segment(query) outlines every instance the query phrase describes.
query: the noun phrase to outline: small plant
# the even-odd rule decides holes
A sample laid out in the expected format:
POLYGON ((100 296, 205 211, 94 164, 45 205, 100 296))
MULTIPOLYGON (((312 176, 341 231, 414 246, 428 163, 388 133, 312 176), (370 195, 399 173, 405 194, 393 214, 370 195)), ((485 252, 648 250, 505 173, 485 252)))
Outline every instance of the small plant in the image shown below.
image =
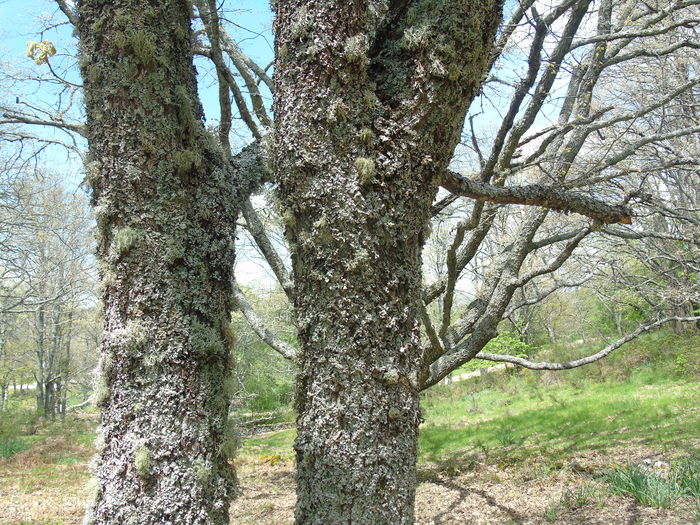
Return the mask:
POLYGON ((629 465, 624 467, 612 469, 604 477, 610 485, 611 492, 616 495, 629 495, 633 497, 643 505, 666 508, 670 506, 674 500, 684 495, 684 490, 678 482, 678 476, 673 474, 664 477, 635 465, 629 465))
POLYGON ((688 458, 675 463, 672 473, 681 489, 688 495, 696 498, 700 498, 700 458, 688 458))
POLYGON ((592 502, 596 495, 596 491, 595 487, 589 484, 578 486, 575 490, 567 489, 562 495, 561 503, 563 507, 573 509, 582 507, 592 502))
POLYGON ((516 436, 513 427, 505 427, 505 426, 498 429, 495 436, 496 440, 503 446, 508 446, 516 444, 520 441, 516 436))
POLYGON ((0 458, 6 459, 11 457, 17 453, 22 451, 28 448, 28 446, 25 442, 20 439, 10 437, 12 438, 8 438, 0 440, 0 458))
POLYGON ((557 519, 560 510, 561 510, 560 504, 558 501, 550 504, 545 508, 544 515, 545 519, 550 523, 554 523, 557 519))

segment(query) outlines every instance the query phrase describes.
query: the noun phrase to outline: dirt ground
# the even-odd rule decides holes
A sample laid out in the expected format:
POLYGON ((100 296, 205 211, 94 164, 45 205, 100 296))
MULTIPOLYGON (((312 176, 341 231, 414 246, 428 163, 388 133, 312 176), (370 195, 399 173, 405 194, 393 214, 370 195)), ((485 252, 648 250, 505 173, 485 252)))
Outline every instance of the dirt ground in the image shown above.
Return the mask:
MULTIPOLYGON (((537 463, 502 468, 481 463, 477 456, 459 465, 423 466, 418 470, 421 481, 417 491, 416 520, 417 525, 460 524, 543 524, 552 523, 565 525, 584 524, 667 525, 691 524, 698 511, 691 500, 679 500, 669 509, 657 509, 641 506, 632 499, 611 496, 595 476, 615 462, 640 461, 655 454, 642 448, 621 450, 604 454, 592 453, 566 465, 545 468, 537 463), (588 487, 587 501, 581 505, 569 497, 581 487, 588 487)), ((61 523, 80 524, 86 495, 87 470, 83 462, 46 464, 38 459, 41 452, 45 458, 53 448, 64 454, 69 444, 52 439, 40 446, 44 450, 33 449, 19 454, 10 461, 0 461, 0 523, 56 525, 61 523)), ((236 462, 242 495, 232 505, 231 520, 234 525, 282 525, 293 523, 294 499, 294 467, 291 461, 277 458, 252 459, 243 457, 236 462)), ((86 452, 75 446, 72 452, 78 457, 86 452)))
MULTIPOLYGON (((594 480, 594 476, 619 458, 624 462, 644 459, 653 456, 647 449, 628 450, 601 455, 593 454, 579 458, 573 463, 554 472, 542 472, 539 467, 529 468, 523 466, 500 469, 495 466, 469 463, 467 472, 447 475, 436 467, 419 468, 419 477, 423 480, 418 487, 416 501, 416 525, 524 525, 547 524, 572 525, 685 525, 694 523, 695 505, 691 500, 678 500, 670 509, 656 509, 639 505, 631 498, 611 496, 602 484, 594 480), (561 505, 564 494, 575 494, 580 486, 589 487, 592 492, 586 505, 561 505), (547 509, 556 509, 553 514, 546 515, 547 509)), ((295 500, 293 464, 287 463, 271 464, 267 461, 244 462, 237 467, 243 493, 232 507, 231 522, 236 525, 292 525, 295 500)))

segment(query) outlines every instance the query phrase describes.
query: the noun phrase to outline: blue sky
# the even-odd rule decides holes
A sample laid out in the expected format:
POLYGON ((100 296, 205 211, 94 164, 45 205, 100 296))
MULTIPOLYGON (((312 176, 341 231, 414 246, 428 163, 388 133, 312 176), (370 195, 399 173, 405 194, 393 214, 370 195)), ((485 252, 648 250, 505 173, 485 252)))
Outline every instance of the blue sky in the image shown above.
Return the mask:
MULTIPOLYGON (((66 53, 75 54, 75 40, 72 35, 72 28, 67 25, 58 26, 41 33, 48 21, 61 21, 65 19, 53 1, 45 0, 30 2, 15 0, 0 0, 0 59, 3 69, 10 67, 10 71, 29 73, 35 72, 48 73, 47 66, 36 66, 26 55, 27 41, 49 40, 55 43, 58 55, 51 60, 52 65, 58 72, 63 64, 74 64, 74 58, 63 59, 59 56, 66 53)), ((272 14, 267 0, 236 0, 235 11, 224 12, 225 16, 235 23, 230 29, 232 37, 249 56, 259 64, 266 65, 271 62, 273 55, 273 42, 271 30, 272 14)), ((22 101, 43 102, 48 108, 57 95, 50 87, 39 86, 35 83, 5 82, 0 88, 0 101, 13 104, 18 96, 22 101)), ((219 116, 216 88, 208 65, 198 59, 200 88, 200 94, 209 123, 215 123, 219 116)), ((73 185, 80 183, 80 164, 67 158, 65 151, 58 147, 46 149, 42 159, 54 170, 68 172, 67 180, 73 185)), ((40 131, 37 127, 34 131, 50 138, 65 138, 61 132, 49 129, 40 131)), ((73 69, 67 73, 66 79, 77 84, 80 80, 77 71, 73 69)))
MULTIPOLYGON (((62 54, 75 54, 75 43, 70 26, 64 25, 51 29, 41 36, 40 32, 49 20, 59 21, 65 19, 52 0, 43 0, 31 2, 16 0, 0 0, 0 59, 4 68, 9 64, 19 70, 47 72, 47 66, 36 66, 26 55, 26 43, 31 40, 50 40, 55 43, 58 53, 51 61, 53 67, 60 71, 62 61, 67 64, 75 64, 74 58, 61 58, 62 54)), ((226 4, 235 6, 235 10, 225 11, 222 15, 231 22, 229 28, 231 36, 254 61, 266 67, 273 59, 272 14, 267 0, 237 0, 226 4)), ((219 116, 218 96, 211 64, 201 59, 195 61, 199 71, 200 97, 204 106, 208 124, 215 124, 219 116)), ((63 149, 56 147, 45 151, 44 161, 52 170, 62 174, 67 186, 76 188, 82 179, 80 162, 75 159, 69 159, 63 149)), ((16 97, 30 101, 43 100, 47 106, 55 100, 55 95, 48 87, 25 83, 17 83, 10 85, 0 83, 0 101, 14 103, 16 97)), ((476 122, 477 134, 490 135, 501 120, 498 109, 485 102, 484 112, 476 122)), ((509 77, 523 65, 522 58, 516 55, 503 64, 507 67, 504 75, 509 77)), ((234 133, 233 144, 240 147, 251 138, 241 122, 238 134, 234 133)), ((490 100, 502 109, 507 99, 502 95, 492 94, 490 100)), ((67 73, 70 81, 80 83, 78 72, 74 69, 67 73)), ((41 132, 50 137, 60 137, 62 132, 49 130, 41 132)), ((466 164, 454 165, 460 169, 470 169, 471 158, 466 164)), ((540 118, 542 125, 547 125, 546 119, 540 118)), ((479 101, 475 101, 475 108, 479 106, 479 101)))

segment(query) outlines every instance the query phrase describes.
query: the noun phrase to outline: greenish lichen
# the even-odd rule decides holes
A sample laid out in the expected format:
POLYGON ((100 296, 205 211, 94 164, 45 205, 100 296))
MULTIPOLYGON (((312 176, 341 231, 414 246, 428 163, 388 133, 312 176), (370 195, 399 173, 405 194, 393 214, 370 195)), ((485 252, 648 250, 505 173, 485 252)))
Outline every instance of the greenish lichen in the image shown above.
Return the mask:
POLYGON ((307 36, 312 26, 312 20, 310 16, 308 8, 304 6, 297 10, 293 21, 289 26, 289 34, 292 39, 302 39, 307 36))
POLYGON ((101 486, 98 479, 93 477, 89 479, 86 485, 86 491, 85 491, 88 495, 87 502, 91 505, 97 502, 100 498, 102 493, 101 486))
POLYGON ((100 407, 104 406, 109 397, 109 388, 107 382, 107 380, 104 375, 100 374, 95 383, 93 395, 95 406, 100 407))
POLYGON ((383 378, 385 383, 390 385, 397 384, 399 381, 400 376, 398 370, 394 369, 389 369, 383 374, 383 378))
POLYGON ((289 50, 288 49, 288 45, 284 44, 280 46, 279 47, 277 56, 279 60, 283 60, 287 58, 289 50))
POLYGON ((281 219, 286 228, 293 229, 296 227, 296 218, 294 214, 291 210, 287 209, 282 214, 281 219))
POLYGON ((155 57, 157 49, 154 41, 152 35, 142 31, 128 30, 117 33, 114 39, 115 46, 123 53, 132 53, 140 64, 147 67, 152 66, 155 61, 155 57))
POLYGON ((176 105, 178 113, 178 119, 180 124, 183 128, 183 132, 187 134, 196 132, 196 123, 195 114, 192 105, 192 100, 186 87, 182 85, 175 86, 174 95, 174 101, 176 105))
POLYGON ((84 165, 86 175, 85 180, 87 184, 90 189, 94 189, 96 185, 101 179, 102 176, 101 171, 101 166, 100 162, 94 159, 89 159, 84 165))
POLYGON ((183 242, 179 239, 175 238, 171 238, 166 241, 165 256, 165 260, 170 264, 174 263, 179 260, 183 259, 186 253, 186 251, 183 242))
POLYGON ((431 32, 429 27, 426 23, 425 25, 413 26, 408 27, 404 32, 404 36, 403 41, 406 48, 411 51, 416 51, 428 49, 431 42, 431 32))
POLYGON ((125 354, 133 357, 137 357, 143 354, 148 347, 151 339, 148 325, 143 321, 139 319, 132 319, 127 321, 124 327, 120 329, 114 329, 109 336, 111 340, 122 348, 125 354))
POLYGON ((327 121, 330 123, 336 123, 345 119, 349 113, 349 109, 342 99, 334 99, 329 105, 327 111, 327 121))
POLYGON ((142 231, 126 226, 128 227, 118 228, 115 234, 113 243, 116 253, 121 257, 126 256, 136 244, 140 242, 144 236, 142 231))
POLYGON ((101 361, 101 372, 103 376, 109 378, 113 370, 114 364, 114 358, 111 353, 107 352, 102 356, 101 361))
POLYGON ((174 28, 173 34, 177 39, 182 41, 188 39, 189 35, 188 34, 182 26, 179 25, 174 28))
POLYGON ((220 326, 211 326, 200 323, 197 319, 192 319, 190 323, 190 342, 193 351, 198 355, 223 356, 227 354, 227 349, 220 326))
POLYGON ((398 420, 402 418, 402 413, 399 409, 395 407, 391 407, 388 412, 388 416, 390 420, 394 421, 398 420))
POLYGON ((101 80, 102 76, 102 69, 98 66, 88 65, 85 67, 85 71, 87 71, 87 78, 89 82, 93 84, 97 84, 101 80))
POLYGON ((150 34, 140 31, 134 31, 129 36, 129 43, 134 53, 142 65, 146 66, 150 66, 155 62, 156 48, 153 38, 150 34))
POLYGON ((368 265, 370 260, 369 252, 364 248, 359 248, 355 253, 353 257, 348 262, 347 266, 348 270, 352 271, 356 271, 360 270, 368 265))
POLYGON ((150 449, 146 445, 141 445, 137 447, 134 453, 134 465, 136 470, 141 477, 148 477, 151 473, 152 466, 151 453, 150 449))
POLYGON ((184 149, 176 153, 174 157, 174 163, 177 173, 181 176, 201 167, 202 163, 202 158, 199 153, 190 149, 184 149))
POLYGON ((372 142, 374 138, 374 134, 371 128, 367 127, 364 127, 360 129, 358 136, 359 136, 359 140, 363 145, 367 147, 371 146, 372 142))
POLYGON ((239 448, 240 444, 240 437, 236 429, 237 428, 234 422, 229 418, 226 423, 220 449, 222 456, 230 460, 234 459, 239 448))
POLYGON ((101 283, 101 288, 105 290, 113 286, 116 281, 116 273, 112 269, 108 268, 102 268, 101 283))
POLYGON ((192 469, 194 473, 195 477, 200 485, 205 486, 209 485, 213 475, 211 468, 208 467, 206 461, 200 458, 196 458, 192 463, 192 469))
POLYGON ((96 436, 93 442, 94 449, 98 452, 98 453, 103 451, 106 445, 106 442, 104 436, 104 432, 100 429, 98 429, 97 433, 96 431, 96 436))
POLYGON ((234 347, 236 342, 236 338, 235 333, 233 329, 233 322, 229 319, 226 318, 221 321, 221 330, 224 340, 224 342, 228 350, 231 351, 234 347))
POLYGON ((350 37, 345 41, 344 50, 344 56, 348 62, 361 68, 365 67, 370 62, 367 55, 368 47, 368 43, 366 35, 363 34, 350 37))
POLYGON ((375 161, 373 159, 364 157, 358 157, 355 161, 354 165, 357 171, 361 186, 362 185, 366 185, 372 182, 376 173, 375 161))

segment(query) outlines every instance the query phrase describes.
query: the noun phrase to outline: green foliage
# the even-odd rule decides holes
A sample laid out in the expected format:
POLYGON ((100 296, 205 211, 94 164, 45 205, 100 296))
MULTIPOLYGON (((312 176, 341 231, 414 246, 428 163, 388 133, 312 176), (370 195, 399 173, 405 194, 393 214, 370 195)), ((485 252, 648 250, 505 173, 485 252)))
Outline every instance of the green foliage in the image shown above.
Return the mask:
POLYGON ((666 508, 670 506, 674 500, 684 495, 685 491, 678 482, 677 476, 672 474, 666 477, 656 473, 646 468, 635 465, 628 465, 623 467, 615 468, 605 474, 604 479, 609 483, 611 492, 616 495, 629 495, 633 497, 643 505, 666 508))
POLYGON ((482 352, 487 353, 503 354, 516 357, 521 357, 526 358, 532 355, 537 349, 536 347, 524 342, 519 337, 506 333, 498 335, 496 338, 490 340, 484 348, 482 352))
MULTIPOLYGON (((278 354, 271 352, 269 348, 251 329, 241 314, 237 313, 233 315, 232 329, 237 335, 237 342, 233 349, 236 362, 235 376, 227 386, 235 398, 234 407, 238 412, 267 412, 290 408, 292 400, 295 370, 292 364, 278 354)), ((294 332, 285 294, 281 289, 264 295, 247 288, 244 292, 254 308, 265 320, 267 325, 290 344, 295 345, 294 332)))

